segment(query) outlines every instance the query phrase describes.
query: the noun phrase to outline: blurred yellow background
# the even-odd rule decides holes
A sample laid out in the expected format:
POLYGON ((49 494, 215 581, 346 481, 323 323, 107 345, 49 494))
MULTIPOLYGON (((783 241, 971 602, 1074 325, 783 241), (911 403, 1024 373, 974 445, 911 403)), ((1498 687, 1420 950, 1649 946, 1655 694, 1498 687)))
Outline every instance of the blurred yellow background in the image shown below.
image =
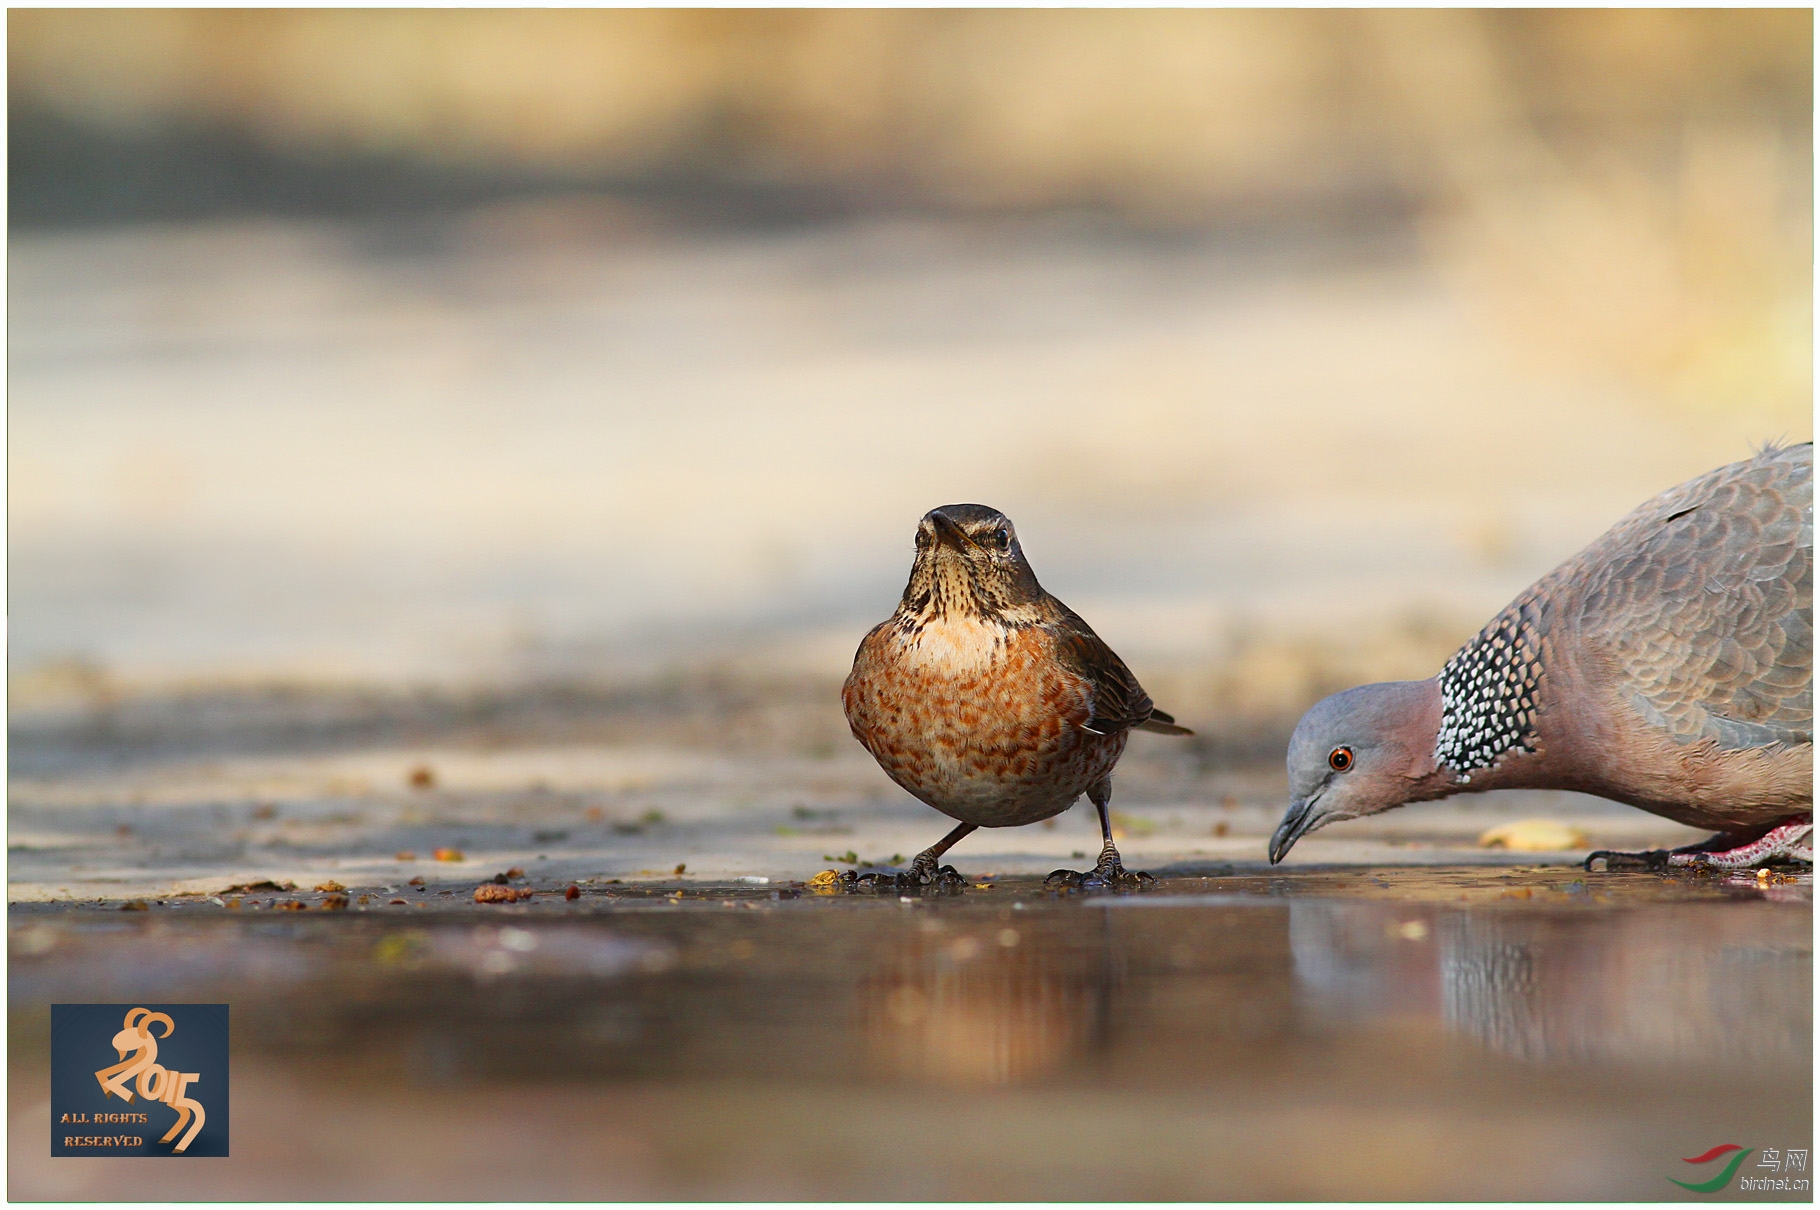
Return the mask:
POLYGON ((860 632, 893 605, 918 514, 955 498, 993 503, 1017 518, 1038 573, 1193 717, 1291 719, 1316 691, 1372 676, 1423 675, 1504 599, 1652 493, 1773 439, 1811 437, 1811 13, 1799 10, 1403 11, 442 11, 14 10, 8 15, 13 144, 10 477, 14 689, 22 706, 128 686, 286 680, 395 683, 607 676, 726 661, 838 677, 860 632))

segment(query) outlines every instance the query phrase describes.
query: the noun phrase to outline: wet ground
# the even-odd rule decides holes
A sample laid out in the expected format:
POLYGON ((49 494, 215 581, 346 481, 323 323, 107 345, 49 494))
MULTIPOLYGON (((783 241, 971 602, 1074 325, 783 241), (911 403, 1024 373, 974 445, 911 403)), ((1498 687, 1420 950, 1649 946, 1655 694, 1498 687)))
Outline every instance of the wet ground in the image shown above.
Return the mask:
MULTIPOLYGON (((835 680, 577 694, 550 704, 531 694, 360 711, 332 695, 222 695, 175 701, 148 696, 62 716, 44 712, 10 719, 7 894, 13 903, 154 900, 266 880, 308 888, 330 881, 368 890, 421 878, 433 889, 462 888, 516 867, 546 885, 653 881, 684 867, 690 882, 756 878, 805 881, 821 869, 914 854, 938 839, 952 824, 890 783, 848 733, 835 680)), ((1138 736, 1120 763, 1113 796, 1115 836, 1134 866, 1174 876, 1260 867, 1286 799, 1278 737, 1268 765, 1235 764, 1218 748, 1222 727, 1206 726, 1207 740, 1138 736)), ((1480 847, 1485 833, 1529 818, 1558 821, 1564 850, 1521 854, 1521 860, 1573 865, 1591 848, 1651 848, 1685 844, 1705 835, 1638 810, 1585 795, 1510 791, 1425 804, 1325 829, 1300 841, 1289 864, 1399 866, 1510 863, 1513 853, 1480 847)), ((1098 824, 1087 803, 1038 826, 980 830, 949 856, 966 875, 1040 875, 1098 852, 1098 824)))
POLYGON ((475 905, 475 883, 363 892, 259 890, 168 898, 125 912, 117 902, 13 904, 10 921, 10 1196, 14 1198, 839 1198, 1232 1199, 1800 1197, 1810 1194, 1687 1194, 1668 1180, 1712 1175, 1683 1161, 1719 1145, 1805 1150, 1811 1138, 1811 878, 1582 874, 1568 867, 1316 867, 1167 878, 1147 894, 1057 897, 1026 876, 948 893, 836 894, 793 883, 607 882, 567 888, 539 878, 509 880, 540 893, 510 905, 475 905), (48 1004, 137 998, 233 1006, 232 1158, 183 1164, 48 1159, 48 1004))

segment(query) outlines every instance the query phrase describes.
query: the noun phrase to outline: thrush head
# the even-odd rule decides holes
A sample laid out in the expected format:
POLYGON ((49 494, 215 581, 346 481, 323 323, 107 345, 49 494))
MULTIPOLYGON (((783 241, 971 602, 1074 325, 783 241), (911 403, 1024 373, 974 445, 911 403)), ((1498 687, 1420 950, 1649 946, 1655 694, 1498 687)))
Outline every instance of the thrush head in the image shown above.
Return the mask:
POLYGON ((916 535, 916 556, 899 611, 924 618, 948 614, 1012 620, 1045 596, 1024 556, 1011 521, 997 510, 978 504, 952 504, 933 509, 920 520, 916 535))

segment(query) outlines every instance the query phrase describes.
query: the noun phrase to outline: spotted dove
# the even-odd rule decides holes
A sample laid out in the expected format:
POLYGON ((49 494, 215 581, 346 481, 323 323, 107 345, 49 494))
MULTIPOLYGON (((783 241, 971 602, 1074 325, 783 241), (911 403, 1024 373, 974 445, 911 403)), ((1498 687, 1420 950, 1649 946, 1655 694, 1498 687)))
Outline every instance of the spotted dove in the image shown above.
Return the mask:
POLYGON ((1704 864, 1735 868, 1776 859, 1812 862, 1812 443, 1770 449, 1664 491, 1516 598, 1427 681, 1364 685, 1327 698, 1307 712, 1293 734, 1287 756, 1292 801, 1268 849, 1273 864, 1304 834, 1327 824, 1460 793, 1509 788, 1565 789, 1605 796, 1719 835, 1705 843, 1669 853, 1593 855, 1613 861, 1634 856, 1653 866, 1704 864))

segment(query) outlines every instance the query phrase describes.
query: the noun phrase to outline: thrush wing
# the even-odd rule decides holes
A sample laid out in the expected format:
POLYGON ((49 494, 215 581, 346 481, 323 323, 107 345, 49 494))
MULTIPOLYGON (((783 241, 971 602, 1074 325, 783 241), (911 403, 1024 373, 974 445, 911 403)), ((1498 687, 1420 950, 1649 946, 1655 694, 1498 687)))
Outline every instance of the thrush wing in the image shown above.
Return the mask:
POLYGON ((1062 663, 1088 680, 1092 687, 1091 715, 1081 727, 1093 733, 1104 735, 1135 729, 1178 735, 1192 735, 1192 731, 1174 725, 1174 717, 1158 710, 1127 666, 1080 617, 1064 607, 1061 617, 1054 623, 1057 657, 1062 663))

